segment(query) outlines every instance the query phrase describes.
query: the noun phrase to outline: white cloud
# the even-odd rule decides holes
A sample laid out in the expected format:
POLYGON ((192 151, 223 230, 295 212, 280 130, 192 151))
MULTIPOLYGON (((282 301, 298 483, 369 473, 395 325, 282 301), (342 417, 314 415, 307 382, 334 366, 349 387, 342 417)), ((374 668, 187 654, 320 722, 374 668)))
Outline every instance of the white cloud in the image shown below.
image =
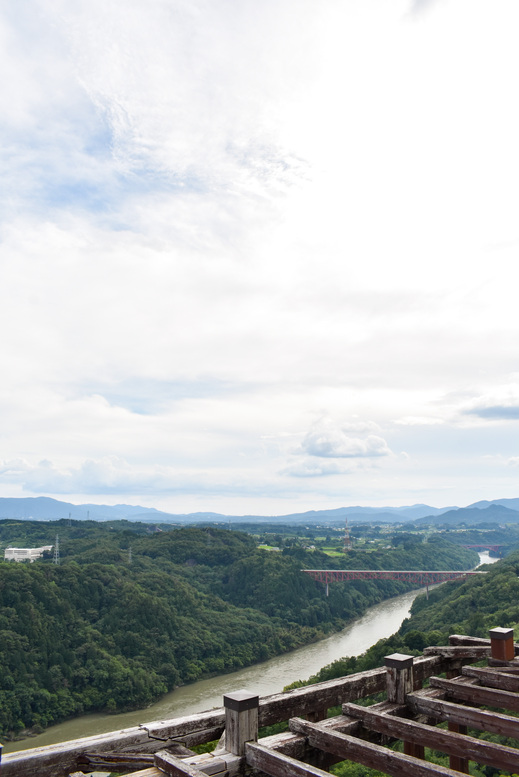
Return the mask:
POLYGON ((288 475, 292 477, 305 478, 324 477, 332 475, 342 475, 351 473, 354 468, 345 466, 342 462, 330 461, 323 461, 312 458, 305 457, 305 458, 293 461, 280 471, 282 475, 288 475))
POLYGON ((490 393, 484 394, 469 401, 462 408, 462 413, 467 416, 474 416, 480 419, 488 421, 508 421, 519 420, 519 384, 497 387, 490 393))
POLYGON ((439 417, 427 416, 418 417, 414 416, 408 416, 397 419, 395 422, 396 424, 404 426, 426 426, 437 425, 445 423, 445 419, 439 417))
MULTIPOLYGON (((326 419, 317 423, 307 434, 303 440, 301 446, 303 451, 311 456, 329 458, 366 458, 388 456, 391 452, 385 440, 377 435, 369 434, 364 437, 354 437, 349 434, 349 427, 336 427, 330 420, 326 419)), ((353 424, 354 431, 359 431, 359 425, 353 424)))

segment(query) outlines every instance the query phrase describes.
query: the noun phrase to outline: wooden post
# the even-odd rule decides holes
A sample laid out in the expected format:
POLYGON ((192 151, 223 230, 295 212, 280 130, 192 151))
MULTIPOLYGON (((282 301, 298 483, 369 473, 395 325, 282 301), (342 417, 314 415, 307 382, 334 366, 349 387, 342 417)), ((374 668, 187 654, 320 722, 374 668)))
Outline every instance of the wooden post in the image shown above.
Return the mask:
MULTIPOLYGON (((413 666, 413 657, 405 654, 396 653, 385 657, 387 692, 387 700, 392 703, 401 704, 405 704, 407 694, 412 693, 414 689, 413 666)), ((410 742, 404 740, 404 754, 423 759, 425 754, 423 745, 410 742)))
MULTIPOLYGON (((450 755, 449 758, 449 765, 451 769, 464 773, 469 773, 469 763, 468 759, 460 756, 450 755)), ((448 730, 457 733, 466 735, 468 733, 468 729, 466 725, 456 723, 449 720, 448 725, 448 730)))
POLYGON ((234 755, 243 756, 245 752, 245 742, 256 742, 258 738, 258 719, 259 697, 245 690, 223 696, 225 710, 226 726, 226 749, 234 755))
POLYGON ((327 718, 327 712, 328 712, 327 708, 320 708, 307 713, 306 718, 311 722, 318 722, 327 718))
POLYGON ((510 628, 495 628, 489 631, 491 642, 491 655, 493 659, 504 661, 509 661, 513 660, 515 655, 514 636, 514 630, 510 628))
POLYGON ((397 653, 385 657, 387 692, 387 700, 392 703, 401 704, 405 704, 407 694, 413 692, 413 656, 397 653))

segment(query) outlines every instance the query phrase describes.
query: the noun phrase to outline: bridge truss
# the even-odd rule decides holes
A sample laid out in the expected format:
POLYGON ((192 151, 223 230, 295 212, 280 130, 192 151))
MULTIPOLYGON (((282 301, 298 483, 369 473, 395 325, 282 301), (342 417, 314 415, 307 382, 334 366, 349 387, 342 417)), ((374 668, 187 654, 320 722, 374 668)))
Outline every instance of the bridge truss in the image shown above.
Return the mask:
POLYGON ((305 569, 301 571, 310 576, 315 580, 326 585, 327 596, 329 583, 356 580, 400 580, 417 584, 417 586, 427 588, 432 585, 470 576, 486 574, 486 572, 470 571, 442 571, 390 570, 311 570, 305 569))
POLYGON ((485 544, 462 545, 462 547, 471 549, 490 550, 498 554, 500 549, 504 545, 500 544, 490 544, 485 544))

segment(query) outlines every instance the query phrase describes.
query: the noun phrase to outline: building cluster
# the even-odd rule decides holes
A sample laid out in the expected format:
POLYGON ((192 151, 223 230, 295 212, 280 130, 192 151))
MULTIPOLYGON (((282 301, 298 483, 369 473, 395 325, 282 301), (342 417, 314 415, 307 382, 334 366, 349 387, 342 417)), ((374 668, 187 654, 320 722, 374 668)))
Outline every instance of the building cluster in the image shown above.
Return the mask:
POLYGON ((52 551, 53 546, 51 545, 35 548, 7 548, 4 552, 4 560, 24 561, 29 560, 31 563, 42 557, 45 551, 52 551))

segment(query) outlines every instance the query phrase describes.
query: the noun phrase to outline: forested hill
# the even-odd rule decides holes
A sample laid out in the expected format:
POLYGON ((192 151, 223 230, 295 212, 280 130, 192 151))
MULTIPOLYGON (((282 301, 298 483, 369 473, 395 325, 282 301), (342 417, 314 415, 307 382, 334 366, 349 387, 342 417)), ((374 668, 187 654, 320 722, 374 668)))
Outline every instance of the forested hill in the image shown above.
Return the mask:
MULTIPOLYGON (((361 581, 330 586, 330 597, 324 597, 322 587, 300 572, 301 568, 342 567, 346 561, 296 546, 278 554, 257 549, 255 539, 242 533, 213 529, 184 528, 167 532, 153 532, 145 525, 65 521, 37 522, 0 521, 0 542, 27 547, 52 544, 57 530, 60 538, 60 565, 53 564, 52 553, 33 564, 0 562, 0 728, 3 736, 31 727, 43 727, 64 718, 95 710, 119 710, 144 706, 176 686, 207 675, 229 671, 297 647, 338 628, 376 602, 406 590, 407 585, 397 581, 361 581)), ((477 554, 435 536, 425 543, 412 539, 392 550, 349 554, 347 562, 358 568, 438 568, 471 568, 477 561, 477 554)))

